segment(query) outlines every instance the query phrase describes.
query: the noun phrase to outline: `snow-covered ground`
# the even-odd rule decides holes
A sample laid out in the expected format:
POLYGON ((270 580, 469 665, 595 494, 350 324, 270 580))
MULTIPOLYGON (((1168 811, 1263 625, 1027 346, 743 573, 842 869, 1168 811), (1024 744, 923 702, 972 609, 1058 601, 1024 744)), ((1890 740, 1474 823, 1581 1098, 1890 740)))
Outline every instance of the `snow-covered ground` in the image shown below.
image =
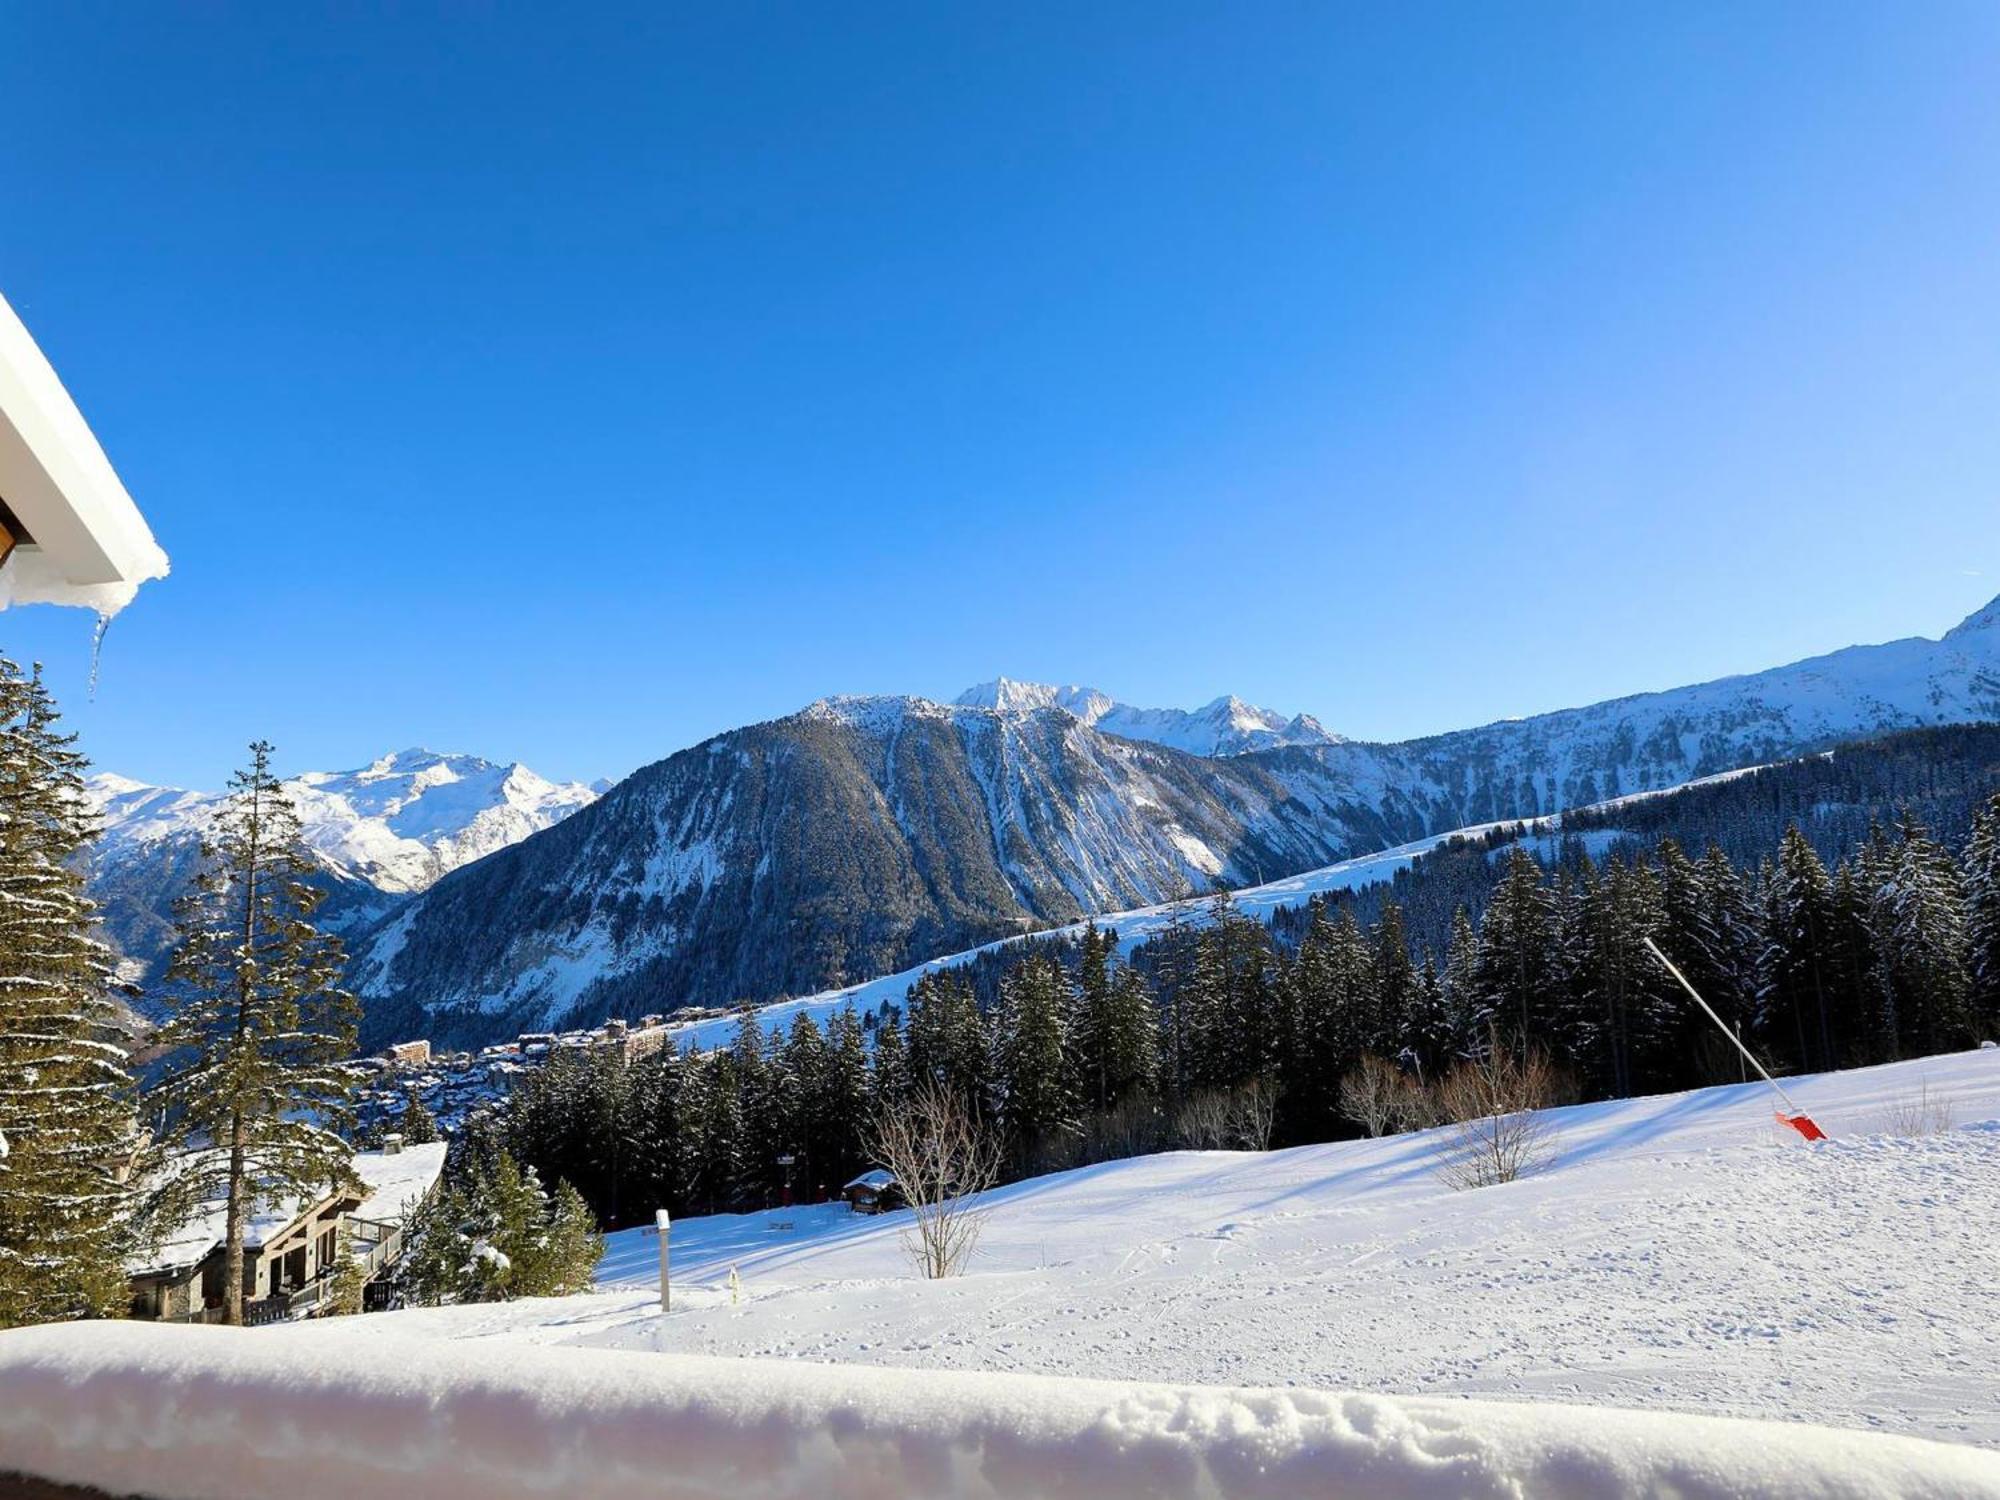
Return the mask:
POLYGON ((1435 1136, 1414 1135, 1258 1154, 1177 1152, 1033 1179, 998 1191, 974 1273, 942 1284, 915 1280, 898 1244, 903 1216, 858 1217, 838 1204, 683 1221, 672 1230, 677 1306, 664 1325, 653 1308, 654 1241, 637 1230, 613 1236, 595 1296, 503 1306, 411 1311, 271 1334, 318 1341, 407 1337, 757 1356, 884 1365, 1434 1395, 1467 1394, 1812 1422, 2000 1446, 2000 1277, 2000 1049, 1786 1081, 1833 1139, 1815 1147, 1776 1127, 1762 1086, 1728 1087, 1553 1111, 1559 1156, 1547 1171, 1512 1185, 1452 1193, 1435 1178, 1435 1136), (1924 1092, 1956 1117, 1954 1129, 1920 1137, 1890 1133, 1897 1109, 1924 1092), (726 1289, 732 1267, 741 1277, 741 1303, 726 1289))
POLYGON ((1731 1087, 1553 1111, 1558 1158, 1535 1177, 1457 1194, 1436 1182, 1434 1138, 1420 1135, 1263 1154, 1175 1153, 1050 1176, 999 1190, 973 1273, 939 1284, 915 1279, 897 1246, 902 1215, 861 1218, 833 1205, 675 1225, 676 1310, 663 1319, 653 1303, 654 1241, 636 1232, 614 1237, 597 1294, 495 1306, 422 1310, 253 1330, 99 1324, 0 1332, 0 1467, 174 1500, 325 1500, 365 1493, 587 1499, 653 1493, 754 1500, 800 1497, 1222 1500, 1352 1496, 2000 1497, 2000 1297, 1991 1256, 2000 1234, 2000 1049, 1787 1082, 1834 1139, 1813 1146, 1774 1126, 1762 1087, 1731 1087), (1951 1128, 1910 1135, 1892 1128, 1920 1096, 1951 1128))

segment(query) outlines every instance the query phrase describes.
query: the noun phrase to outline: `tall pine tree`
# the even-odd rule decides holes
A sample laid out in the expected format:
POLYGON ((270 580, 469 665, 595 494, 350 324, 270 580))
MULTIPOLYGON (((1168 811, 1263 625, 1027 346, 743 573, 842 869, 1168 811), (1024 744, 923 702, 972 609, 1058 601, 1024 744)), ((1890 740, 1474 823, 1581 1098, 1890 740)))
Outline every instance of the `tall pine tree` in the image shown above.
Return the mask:
POLYGON ((1973 988, 1972 1001, 1977 1019, 1988 1035, 2000 1020, 2000 795, 1996 795, 1975 818, 1973 832, 1964 857, 1968 965, 1973 988))
POLYGON ((316 930, 310 920, 323 895, 307 881, 314 867, 304 846, 296 810, 271 767, 272 746, 253 743, 250 764, 232 778, 229 797, 204 842, 202 870, 176 908, 178 939, 165 979, 172 1015, 155 1038, 169 1060, 150 1102, 161 1109, 167 1141, 182 1151, 168 1177, 170 1208, 220 1200, 225 1212, 224 1321, 238 1325, 243 1318, 245 1229, 259 1205, 322 1194, 336 1185, 354 1186, 350 1149, 341 1133, 354 1080, 340 1061, 352 1052, 359 1009, 338 984, 344 961, 339 940, 316 930))
POLYGON ((40 680, 0 658, 0 1142, 0 1326, 107 1314, 121 1307, 128 1291, 120 1268, 131 1208, 126 1180, 137 1146, 130 1082, 108 987, 108 957, 93 935, 94 909, 84 894, 76 858, 93 834, 74 738, 58 730, 56 709, 40 680))

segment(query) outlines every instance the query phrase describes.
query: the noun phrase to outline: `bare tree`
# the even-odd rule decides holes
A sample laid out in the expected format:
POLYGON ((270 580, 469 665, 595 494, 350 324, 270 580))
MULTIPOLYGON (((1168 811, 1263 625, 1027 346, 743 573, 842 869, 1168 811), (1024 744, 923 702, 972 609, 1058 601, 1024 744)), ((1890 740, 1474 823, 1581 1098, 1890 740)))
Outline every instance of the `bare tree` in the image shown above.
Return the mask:
POLYGON ((1229 1096, 1222 1090, 1204 1090, 1187 1096, 1179 1102, 1174 1111, 1174 1133, 1186 1149, 1217 1150, 1226 1148, 1231 1138, 1229 1096))
POLYGON ((1436 1089, 1427 1087, 1418 1079, 1407 1074, 1399 1074, 1397 1086, 1391 1102, 1390 1132, 1395 1133, 1428 1129, 1440 1123, 1444 1118, 1436 1089))
POLYGON ((1258 1076, 1232 1090, 1227 1097, 1227 1123, 1230 1141, 1244 1150, 1268 1151, 1275 1123, 1279 1086, 1267 1079, 1258 1076))
POLYGON ((1481 1056, 1460 1061, 1443 1079, 1435 1094, 1443 1116, 1453 1126, 1442 1143, 1438 1171, 1447 1185, 1460 1189, 1510 1182, 1550 1161, 1554 1153, 1555 1135, 1543 1112, 1563 1098, 1564 1081, 1545 1053, 1532 1046, 1519 1055, 1494 1038, 1481 1056))
POLYGON ((1339 1080, 1339 1102, 1343 1115, 1361 1126, 1369 1137, 1379 1137, 1396 1123, 1405 1083, 1402 1071, 1392 1063, 1378 1056, 1366 1055, 1339 1080))
POLYGON ((925 1277, 937 1279, 961 1273, 976 1247, 986 1216, 980 1198, 998 1179, 1004 1153, 1000 1139, 964 1098, 928 1079, 915 1087, 906 1100, 885 1108, 875 1123, 871 1144, 875 1155, 894 1176, 911 1210, 911 1224, 902 1237, 905 1250, 925 1277))

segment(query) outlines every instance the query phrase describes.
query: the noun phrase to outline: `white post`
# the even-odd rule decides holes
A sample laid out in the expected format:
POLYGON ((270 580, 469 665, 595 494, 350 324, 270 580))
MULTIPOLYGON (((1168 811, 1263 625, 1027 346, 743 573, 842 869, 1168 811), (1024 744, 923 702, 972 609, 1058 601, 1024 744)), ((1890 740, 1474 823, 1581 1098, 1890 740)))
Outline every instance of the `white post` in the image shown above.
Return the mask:
POLYGON ((656 1230, 659 1247, 659 1300, 662 1313, 670 1311, 669 1251, 670 1219, 669 1211, 663 1208, 656 1211, 656 1230))

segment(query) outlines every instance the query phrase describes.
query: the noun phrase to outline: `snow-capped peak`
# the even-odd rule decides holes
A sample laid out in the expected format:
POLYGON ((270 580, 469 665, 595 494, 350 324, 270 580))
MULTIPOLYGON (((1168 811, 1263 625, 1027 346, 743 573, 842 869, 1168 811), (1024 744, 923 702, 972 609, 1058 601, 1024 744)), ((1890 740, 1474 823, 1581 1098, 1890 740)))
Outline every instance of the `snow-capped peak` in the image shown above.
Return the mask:
POLYGON ((1981 609, 1968 616, 1942 638, 1947 641, 1962 641, 1970 637, 1990 632, 1996 639, 2000 641, 2000 597, 1996 597, 1981 609))
POLYGON ((1058 706, 1107 733, 1165 745, 1202 756, 1230 755, 1292 744, 1331 744, 1341 740, 1308 715, 1289 718, 1227 694, 1195 710, 1137 708, 1117 701, 1098 689, 1078 685, 1056 686, 1001 677, 966 690, 953 703, 1011 713, 1058 706))
MULTIPOLYGON (((596 799, 599 790, 579 783, 553 783, 519 763, 502 765, 475 756, 444 754, 413 748, 382 756, 357 770, 307 771, 286 782, 300 814, 307 843, 332 868, 390 892, 420 891, 451 870, 546 828, 596 799)), ((100 859, 116 859, 164 840, 199 834, 213 818, 226 794, 151 786, 110 772, 91 776, 88 787, 104 824, 100 859)))
POLYGON ((952 701, 957 706, 976 707, 1008 712, 1059 707, 1092 724, 1118 706, 1109 696, 1093 688, 1077 685, 1058 686, 1020 681, 1003 676, 966 690, 952 701))

